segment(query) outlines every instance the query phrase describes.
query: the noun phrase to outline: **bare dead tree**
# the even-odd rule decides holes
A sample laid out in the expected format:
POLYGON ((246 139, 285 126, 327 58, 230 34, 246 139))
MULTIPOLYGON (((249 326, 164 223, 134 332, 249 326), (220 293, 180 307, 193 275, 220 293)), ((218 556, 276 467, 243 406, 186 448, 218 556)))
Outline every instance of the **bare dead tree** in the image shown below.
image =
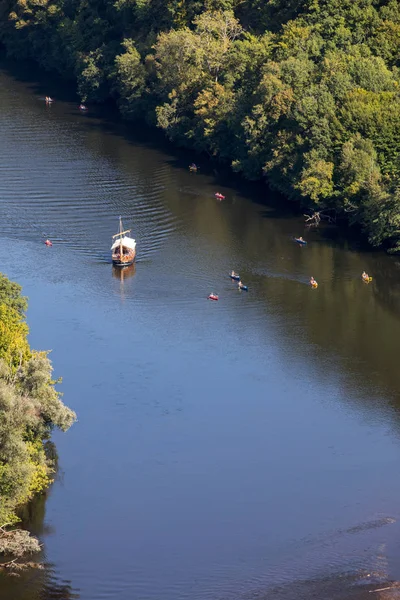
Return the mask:
POLYGON ((321 220, 325 220, 331 223, 336 223, 336 213, 335 209, 327 209, 325 212, 315 211, 311 214, 304 214, 306 226, 310 227, 313 226, 318 227, 321 221, 321 220), (334 214, 332 215, 326 214, 331 210, 334 214))
POLYGON ((29 568, 43 568, 39 563, 23 560, 23 556, 39 552, 42 547, 38 540, 30 535, 28 531, 19 529, 6 530, 7 523, 0 527, 0 554, 4 556, 12 556, 12 559, 0 563, 0 570, 7 570, 14 575, 19 571, 25 570, 29 568))

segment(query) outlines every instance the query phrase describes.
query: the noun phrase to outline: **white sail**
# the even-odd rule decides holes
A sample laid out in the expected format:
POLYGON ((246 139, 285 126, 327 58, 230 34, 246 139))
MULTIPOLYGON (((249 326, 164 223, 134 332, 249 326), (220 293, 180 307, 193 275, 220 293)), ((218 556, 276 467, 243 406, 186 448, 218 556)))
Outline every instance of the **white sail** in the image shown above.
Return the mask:
POLYGON ((122 240, 118 239, 114 242, 111 248, 111 250, 113 250, 117 248, 122 244, 122 246, 132 250, 135 250, 136 246, 136 241, 133 239, 126 236, 122 238, 122 240))

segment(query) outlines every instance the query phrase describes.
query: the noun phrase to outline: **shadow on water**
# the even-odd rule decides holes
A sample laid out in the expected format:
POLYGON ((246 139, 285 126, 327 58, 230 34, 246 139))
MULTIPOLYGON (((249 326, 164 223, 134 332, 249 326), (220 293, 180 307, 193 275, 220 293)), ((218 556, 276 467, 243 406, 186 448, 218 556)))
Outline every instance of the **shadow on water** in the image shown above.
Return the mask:
MULTIPOLYGON (((0 580, 1 600, 46 600, 78 600, 80 596, 79 591, 73 588, 71 582, 59 578, 55 566, 46 562, 45 548, 41 555, 33 555, 26 560, 38 561, 42 568, 29 568, 25 570, 13 572, 5 571, 0 571, 0 580)), ((21 526, 29 531, 41 540, 46 536, 54 533, 54 529, 45 523, 46 505, 47 498, 51 490, 46 493, 42 494, 34 499, 20 511, 21 526)))
POLYGON ((57 100, 64 102, 78 102, 75 82, 62 79, 57 74, 40 69, 36 63, 32 61, 15 61, 6 57, 4 51, 0 51, 0 62, 1 68, 17 81, 24 84, 31 93, 44 100, 48 95, 57 100))
POLYGON ((132 265, 124 267, 119 267, 113 266, 112 269, 112 273, 113 277, 121 281, 122 282, 134 276, 136 272, 136 266, 137 265, 133 264, 132 265))
POLYGON ((31 569, 18 573, 16 576, 0 573, 0 578, 1 596, 2 600, 14 600, 16 597, 19 600, 77 600, 81 597, 79 591, 75 590, 69 581, 59 579, 53 565, 44 563, 43 569, 31 569))
MULTIPOLYGON (((101 105, 91 105, 88 113, 83 115, 78 111, 71 112, 70 116, 81 115, 88 127, 96 129, 104 135, 117 136, 134 146, 140 145, 170 154, 169 161, 170 168, 187 170, 190 162, 195 161, 199 166, 199 172, 192 177, 205 175, 214 179, 215 186, 230 192, 233 197, 243 197, 257 205, 269 207, 258 212, 260 217, 277 220, 281 219, 296 218, 297 228, 293 235, 308 234, 314 231, 323 243, 330 243, 345 250, 371 253, 373 251, 358 227, 350 227, 342 222, 337 226, 324 223, 317 229, 307 227, 302 214, 308 211, 302 206, 268 187, 265 180, 255 181, 246 180, 239 174, 234 173, 228 164, 213 160, 205 154, 199 154, 194 151, 179 147, 169 141, 160 129, 146 125, 143 121, 130 122, 123 119, 115 106, 114 102, 111 100, 101 105)), ((62 79, 59 74, 43 71, 36 63, 29 61, 19 62, 6 58, 0 52, 0 65, 2 69, 19 82, 26 84, 33 94, 43 97, 48 94, 63 102, 80 102, 76 88, 76 82, 62 79)))
MULTIPOLYGON (((0 594, 1 600, 50 600, 78 600, 80 596, 79 591, 73 588, 71 582, 59 578, 55 566, 46 561, 46 549, 44 543, 42 554, 25 557, 27 561, 36 561, 40 564, 40 568, 31 567, 25 570, 13 572, 5 571, 0 571, 0 594)), ((41 541, 47 536, 55 533, 54 528, 46 523, 46 502, 51 492, 51 488, 44 493, 36 497, 19 511, 19 516, 21 520, 20 526, 27 530, 41 541)), ((46 445, 46 453, 53 462, 56 473, 56 481, 63 477, 58 468, 58 457, 55 445, 49 441, 46 445)))
MULTIPOLYGON (((229 165, 212 160, 207 155, 183 148, 171 143, 160 129, 148 126, 142 121, 131 122, 123 120, 112 101, 101 105, 91 105, 88 113, 82 115, 78 110, 70 113, 70 117, 80 115, 85 119, 86 126, 96 129, 104 135, 118 136, 134 146, 139 144, 159 151, 163 151, 169 154, 169 164, 171 168, 187 170, 189 163, 195 161, 199 166, 199 172, 192 177, 204 175, 213 177, 216 188, 223 189, 235 197, 239 196, 251 199, 255 203, 261 205, 268 203, 268 208, 265 212, 265 218, 286 218, 290 215, 297 216, 302 215, 302 209, 279 193, 270 190, 264 181, 249 181, 232 171, 229 165)), ((32 62, 16 62, 10 59, 2 58, 0 54, 0 65, 3 70, 16 80, 26 85, 31 93, 43 98, 49 95, 60 101, 70 103, 79 101, 75 82, 62 80, 58 74, 45 72, 32 62)))

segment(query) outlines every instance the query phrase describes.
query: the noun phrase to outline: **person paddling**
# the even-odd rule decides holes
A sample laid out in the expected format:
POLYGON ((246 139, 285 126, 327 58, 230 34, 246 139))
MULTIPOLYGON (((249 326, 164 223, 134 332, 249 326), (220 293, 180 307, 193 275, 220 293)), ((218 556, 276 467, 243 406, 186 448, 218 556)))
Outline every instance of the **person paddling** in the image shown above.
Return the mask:
POLYGON ((363 271, 362 275, 362 279, 365 281, 369 281, 369 279, 370 279, 368 274, 364 271, 363 271))

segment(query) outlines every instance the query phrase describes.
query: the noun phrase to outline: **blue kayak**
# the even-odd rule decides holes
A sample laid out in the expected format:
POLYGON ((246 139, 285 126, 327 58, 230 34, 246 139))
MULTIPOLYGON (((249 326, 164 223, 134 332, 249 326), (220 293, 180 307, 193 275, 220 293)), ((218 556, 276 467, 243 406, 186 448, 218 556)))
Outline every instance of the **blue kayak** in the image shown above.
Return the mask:
POLYGON ((233 280, 239 281, 240 280, 240 276, 238 275, 229 275, 229 277, 233 280))
POLYGON ((242 285, 243 286, 239 287, 239 289, 244 291, 248 291, 248 286, 242 285))
POLYGON ((294 239, 298 244, 303 245, 307 245, 307 241, 299 239, 300 238, 294 238, 294 239))

